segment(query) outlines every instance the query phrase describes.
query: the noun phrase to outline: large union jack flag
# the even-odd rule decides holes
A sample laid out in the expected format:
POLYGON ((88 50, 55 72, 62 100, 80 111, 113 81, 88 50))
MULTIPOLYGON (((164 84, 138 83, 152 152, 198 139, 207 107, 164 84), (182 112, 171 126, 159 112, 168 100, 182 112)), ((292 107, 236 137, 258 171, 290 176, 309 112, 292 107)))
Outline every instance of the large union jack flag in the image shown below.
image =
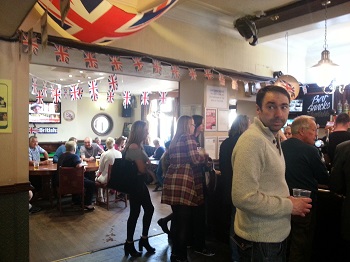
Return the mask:
POLYGON ((86 68, 98 68, 98 63, 96 58, 96 54, 91 52, 87 52, 83 51, 84 59, 86 68))
POLYGON ((110 74, 108 78, 109 90, 112 90, 113 92, 117 90, 118 88, 118 84, 117 75, 115 74, 111 75, 110 74))
POLYGON ((123 91, 123 104, 124 108, 128 108, 126 107, 131 104, 131 92, 129 91, 123 91))
POLYGON ((88 84, 90 97, 92 101, 97 101, 98 99, 98 90, 97 81, 95 80, 91 80, 93 81, 89 81, 88 84))
POLYGON ((123 66, 119 56, 113 56, 109 55, 109 60, 111 65, 112 71, 123 71, 123 66))
POLYGON ((148 11, 141 13, 133 12, 129 10, 124 10, 118 6, 117 1, 109 1, 97 0, 94 1, 70 0, 70 9, 64 22, 63 26, 61 25, 60 4, 60 0, 38 0, 39 4, 34 7, 42 14, 46 8, 49 14, 48 23, 62 35, 71 35, 72 39, 76 39, 90 43, 98 43, 109 41, 132 34, 144 28, 150 23, 158 18, 171 8, 179 0, 165 0, 159 5, 148 11), (109 3, 114 2, 115 5, 109 3))
POLYGON ((149 92, 145 91, 141 93, 141 105, 149 105, 149 92))
POLYGON ((55 51, 54 51, 57 63, 58 62, 60 62, 69 64, 69 58, 68 47, 67 47, 60 45, 54 44, 55 51))

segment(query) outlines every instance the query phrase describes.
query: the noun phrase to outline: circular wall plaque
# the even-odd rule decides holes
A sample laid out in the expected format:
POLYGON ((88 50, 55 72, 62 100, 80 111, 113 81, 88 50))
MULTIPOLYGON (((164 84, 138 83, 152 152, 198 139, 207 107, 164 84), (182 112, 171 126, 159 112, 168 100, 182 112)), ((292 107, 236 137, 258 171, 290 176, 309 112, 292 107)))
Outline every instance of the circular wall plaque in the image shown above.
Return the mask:
POLYGON ((71 110, 67 110, 63 112, 63 118, 67 121, 72 121, 75 117, 75 113, 71 110))

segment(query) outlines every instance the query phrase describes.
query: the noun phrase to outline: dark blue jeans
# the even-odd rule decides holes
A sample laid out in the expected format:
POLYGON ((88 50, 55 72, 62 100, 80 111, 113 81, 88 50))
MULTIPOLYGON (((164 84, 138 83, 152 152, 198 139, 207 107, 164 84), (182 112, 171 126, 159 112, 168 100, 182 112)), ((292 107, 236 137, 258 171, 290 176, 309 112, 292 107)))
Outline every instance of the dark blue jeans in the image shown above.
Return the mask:
POLYGON ((240 262, 286 262, 286 249, 287 243, 285 239, 283 242, 277 243, 271 243, 253 242, 245 240, 241 238, 236 235, 234 238, 238 245, 239 246, 240 262))

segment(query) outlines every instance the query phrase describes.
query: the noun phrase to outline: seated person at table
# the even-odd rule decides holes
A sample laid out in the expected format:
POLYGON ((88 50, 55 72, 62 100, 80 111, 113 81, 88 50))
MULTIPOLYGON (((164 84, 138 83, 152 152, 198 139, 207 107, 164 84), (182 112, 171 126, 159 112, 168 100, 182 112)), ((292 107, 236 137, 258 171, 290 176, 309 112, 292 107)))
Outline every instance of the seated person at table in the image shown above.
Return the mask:
POLYGON ((149 146, 150 139, 148 136, 143 142, 143 146, 144 150, 146 153, 148 157, 154 156, 153 155, 155 151, 155 147, 154 147, 150 145, 149 146))
POLYGON ((128 137, 123 136, 119 136, 121 137, 115 139, 115 143, 114 148, 119 151, 121 152, 124 149, 127 138, 128 137))
POLYGON ((160 146, 160 140, 161 139, 157 138, 153 140, 153 143, 155 147, 155 151, 153 155, 153 158, 157 160, 161 160, 160 159, 165 151, 164 147, 160 146))
MULTIPOLYGON (((99 168, 97 172, 96 173, 96 177, 95 181, 98 182, 102 184, 106 184, 107 182, 109 165, 113 165, 114 163, 115 158, 122 158, 122 153, 117 150, 114 147, 115 139, 109 136, 106 140, 106 145, 108 150, 101 155, 99 168)), ((99 201, 104 202, 103 189, 104 188, 99 188, 98 193, 98 197, 99 201)))
MULTIPOLYGON (((62 154, 58 160, 57 167, 57 168, 62 167, 80 167, 82 166, 80 158, 75 154, 76 150, 76 143, 73 141, 68 141, 65 145, 66 149, 66 152, 62 154)), ((90 210, 94 210, 94 205, 93 207, 92 202, 93 194, 95 190, 95 183, 92 181, 86 178, 84 178, 84 183, 85 195, 84 199, 85 209, 90 210)), ((55 175, 53 180, 53 184, 57 186, 58 184, 58 171, 56 175, 55 175)), ((78 203, 77 199, 73 199, 73 203, 74 202, 78 203)))
POLYGON ((105 146, 101 143, 101 139, 99 137, 95 137, 94 142, 95 143, 98 145, 99 145, 99 147, 105 151, 106 150, 105 146))
MULTIPOLYGON (((57 163, 60 156, 66 151, 65 144, 62 144, 62 145, 58 147, 56 151, 54 156, 53 157, 53 162, 56 163, 57 163)), ((78 146, 77 145, 75 154, 80 157, 80 151, 78 146)), ((77 143, 77 139, 74 137, 70 137, 68 141, 73 141, 77 143)))
POLYGON ((46 165, 50 163, 51 162, 47 159, 49 158, 47 151, 38 145, 38 141, 37 137, 33 136, 29 137, 29 165, 32 166, 34 165, 34 162, 39 162, 40 165, 46 165), (40 161, 40 156, 41 152, 43 154, 45 159, 44 161, 40 161))
POLYGON ((84 146, 81 147, 80 152, 82 160, 87 162, 91 161, 95 161, 95 157, 99 154, 102 154, 104 151, 98 144, 94 143, 92 143, 92 141, 91 137, 86 137, 84 140, 84 146))

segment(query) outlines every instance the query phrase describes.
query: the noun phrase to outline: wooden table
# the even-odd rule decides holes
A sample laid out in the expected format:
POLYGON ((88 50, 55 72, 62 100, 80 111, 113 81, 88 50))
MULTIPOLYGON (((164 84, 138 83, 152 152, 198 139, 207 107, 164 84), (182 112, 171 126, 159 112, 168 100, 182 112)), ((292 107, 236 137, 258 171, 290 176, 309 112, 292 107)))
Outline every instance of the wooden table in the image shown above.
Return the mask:
MULTIPOLYGON (((53 205, 53 194, 52 179, 54 175, 57 171, 57 165, 58 164, 54 163, 53 164, 45 165, 40 165, 38 169, 39 170, 34 170, 34 166, 29 166, 29 176, 33 176, 33 177, 37 176, 41 177, 42 185, 43 196, 48 198, 50 201, 52 207, 53 205)), ((85 171, 89 172, 93 171, 97 171, 99 167, 94 160, 91 162, 87 162, 87 166, 85 166, 85 171)))

